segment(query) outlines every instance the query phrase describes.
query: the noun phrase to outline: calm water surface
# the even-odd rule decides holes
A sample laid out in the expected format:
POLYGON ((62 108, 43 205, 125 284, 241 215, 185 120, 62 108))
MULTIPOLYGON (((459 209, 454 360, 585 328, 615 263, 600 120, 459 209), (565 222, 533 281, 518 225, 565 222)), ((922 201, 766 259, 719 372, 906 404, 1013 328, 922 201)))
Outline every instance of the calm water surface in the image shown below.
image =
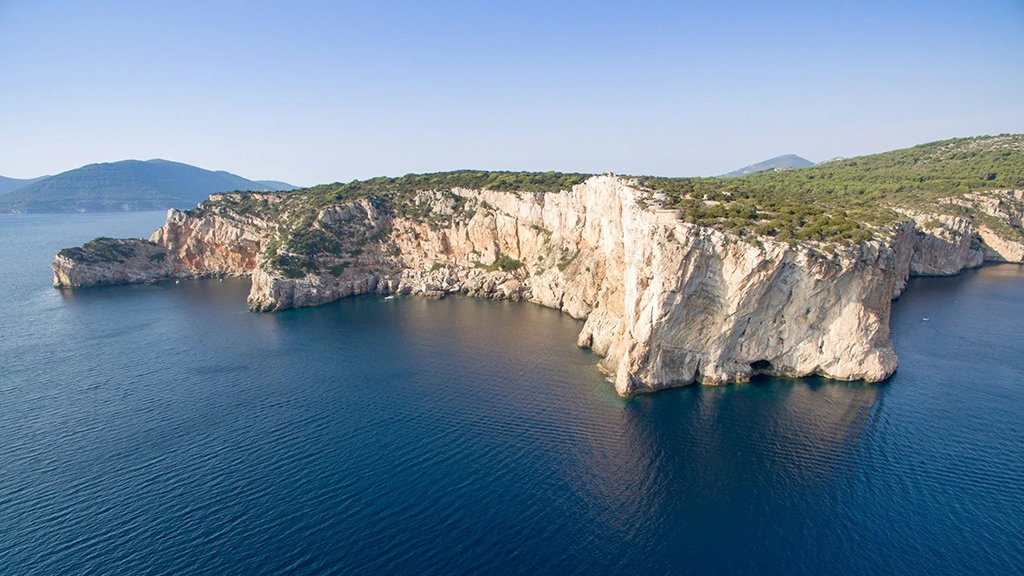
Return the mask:
POLYGON ((358 298, 319 308, 268 315, 246 313, 247 282, 236 280, 56 291, 48 265, 57 249, 99 236, 146 236, 163 221, 163 213, 0 216, 0 521, 0 574, 591 574, 763 573, 768 574, 1021 574, 1024 558, 1024 273, 1016 266, 991 267, 950 279, 916 279, 894 307, 893 335, 902 365, 886 385, 774 380, 727 388, 688 387, 630 400, 621 400, 594 367, 597 357, 572 345, 582 323, 539 306, 450 298, 445 300, 358 298))

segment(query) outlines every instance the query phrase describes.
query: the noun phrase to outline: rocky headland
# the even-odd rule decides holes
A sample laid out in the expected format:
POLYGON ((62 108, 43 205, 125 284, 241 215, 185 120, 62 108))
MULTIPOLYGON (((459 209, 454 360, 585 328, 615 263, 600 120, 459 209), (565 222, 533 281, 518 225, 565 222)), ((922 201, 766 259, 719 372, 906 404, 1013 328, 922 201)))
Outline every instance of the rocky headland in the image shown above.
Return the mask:
MULTIPOLYGON (((409 294, 438 298, 451 294, 535 302, 586 320, 577 343, 603 356, 600 365, 613 379, 617 393, 627 396, 690 383, 717 384, 744 382, 759 374, 797 377, 815 375, 842 380, 883 381, 898 368, 889 333, 890 308, 911 275, 950 275, 989 261, 1022 261, 1024 240, 1006 230, 1020 230, 1024 191, 1009 189, 977 191, 950 199, 947 205, 979 211, 985 221, 949 210, 900 209, 893 220, 880 225, 858 224, 853 239, 796 239, 755 232, 768 220, 751 215, 749 227, 738 230, 686 220, 687 213, 664 192, 637 179, 606 175, 562 180, 557 191, 502 190, 474 187, 416 185, 389 189, 321 187, 290 193, 218 193, 191 212, 170 210, 166 223, 147 240, 98 239, 81 247, 62 250, 53 263, 55 287, 69 287, 227 275, 251 276, 250 310, 264 312, 319 305, 356 294, 409 294)), ((717 201, 697 199, 706 207, 717 201)))

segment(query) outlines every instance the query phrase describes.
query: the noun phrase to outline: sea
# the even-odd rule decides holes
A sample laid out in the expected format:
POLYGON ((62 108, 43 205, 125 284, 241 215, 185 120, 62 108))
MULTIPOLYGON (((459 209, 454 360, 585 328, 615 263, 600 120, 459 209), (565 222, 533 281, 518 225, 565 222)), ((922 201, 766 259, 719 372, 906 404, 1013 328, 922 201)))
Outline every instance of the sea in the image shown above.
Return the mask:
POLYGON ((357 297, 317 308, 262 315, 246 311, 247 279, 207 280, 61 291, 53 288, 50 263, 57 250, 101 236, 148 236, 164 219, 164 213, 0 215, 0 575, 639 574, 1024 574, 1024 271, 1016 265, 990 266, 949 278, 915 278, 893 307, 892 336, 901 364, 894 377, 882 384, 764 378, 743 386, 678 388, 630 399, 620 399, 596 366, 599 357, 574 345, 581 321, 538 305, 451 297, 444 299, 357 297))

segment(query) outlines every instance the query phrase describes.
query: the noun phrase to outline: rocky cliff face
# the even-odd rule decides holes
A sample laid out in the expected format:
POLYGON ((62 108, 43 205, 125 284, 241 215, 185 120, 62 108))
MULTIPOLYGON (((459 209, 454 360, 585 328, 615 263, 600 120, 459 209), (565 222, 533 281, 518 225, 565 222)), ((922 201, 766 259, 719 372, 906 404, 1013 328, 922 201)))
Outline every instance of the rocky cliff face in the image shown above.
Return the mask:
MULTIPOLYGON (((172 209, 164 226, 151 235, 150 242, 163 246, 180 260, 184 268, 196 276, 205 276, 222 274, 235 275, 247 275, 257 268, 258 257, 262 250, 265 239, 261 231, 267 229, 268 222, 254 218, 235 220, 212 215, 201 218, 191 218, 184 212, 172 209)), ((231 195, 219 195, 226 198, 231 195)))
POLYGON ((978 226, 977 232, 981 242, 981 248, 985 261, 998 262, 1024 262, 1024 242, 1012 239, 1012 235, 1005 233, 1009 230, 1020 229, 1024 218, 1024 190, 994 190, 969 194, 965 196, 966 202, 987 216, 986 221, 978 226))
POLYGON ((52 265, 54 273, 54 286, 58 288, 76 288, 90 286, 147 282, 178 277, 187 274, 175 255, 162 245, 139 239, 124 239, 98 238, 81 247, 61 250, 57 255, 52 265))
MULTIPOLYGON (((809 243, 792 245, 764 237, 749 239, 679 221, 674 212, 657 209, 656 198, 630 181, 604 174, 560 193, 517 193, 462 189, 417 193, 402 210, 390 210, 366 198, 321 208, 310 217, 307 237, 319 239, 331 248, 310 253, 304 269, 283 268, 293 249, 272 237, 276 224, 295 215, 278 205, 276 220, 241 209, 256 196, 217 195, 218 211, 192 215, 172 210, 165 225, 147 241, 133 241, 137 255, 114 264, 57 257, 54 284, 66 286, 220 274, 252 274, 251 310, 272 311, 321 304, 360 293, 409 294, 437 297, 456 293, 482 297, 532 301, 587 320, 577 342, 604 356, 600 366, 612 376, 618 393, 628 395, 692 383, 719 384, 746 381, 758 374, 797 376, 816 374, 837 379, 883 380, 897 368, 889 333, 890 300, 900 294, 910 274, 953 274, 992 255, 1011 260, 1014 248, 983 241, 969 220, 915 214, 884 238, 846 247, 809 243), (165 250, 164 261, 156 262, 149 256, 165 250)), ((265 207, 281 200, 269 194, 260 200, 265 207)))
POLYGON ((983 263, 984 257, 976 230, 968 219, 944 215, 926 214, 909 210, 901 210, 916 223, 917 231, 913 246, 913 252, 909 265, 909 274, 917 276, 943 276, 954 275, 966 268, 975 268, 983 263))

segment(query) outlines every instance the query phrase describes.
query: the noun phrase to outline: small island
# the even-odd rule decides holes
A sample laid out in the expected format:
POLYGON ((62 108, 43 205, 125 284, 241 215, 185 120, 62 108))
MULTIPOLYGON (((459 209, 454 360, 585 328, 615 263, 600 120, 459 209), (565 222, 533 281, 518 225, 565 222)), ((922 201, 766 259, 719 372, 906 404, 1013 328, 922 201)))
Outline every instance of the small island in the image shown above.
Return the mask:
POLYGON ((889 335, 890 308, 911 275, 951 275, 986 262, 1021 262, 1024 257, 1024 135, 1005 135, 943 141, 881 154, 731 178, 673 178, 575 174, 460 171, 338 183, 286 192, 239 192, 215 194, 192 211, 170 210, 166 223, 147 240, 99 238, 79 248, 63 249, 54 260, 54 285, 61 288, 229 275, 252 276, 249 309, 264 312, 319 305, 356 294, 415 294, 438 299, 449 294, 536 302, 586 320, 577 343, 598 353, 619 394, 628 396, 674 386, 744 382, 759 374, 796 377, 814 375, 843 380, 882 381, 894 372, 898 364, 889 335))

